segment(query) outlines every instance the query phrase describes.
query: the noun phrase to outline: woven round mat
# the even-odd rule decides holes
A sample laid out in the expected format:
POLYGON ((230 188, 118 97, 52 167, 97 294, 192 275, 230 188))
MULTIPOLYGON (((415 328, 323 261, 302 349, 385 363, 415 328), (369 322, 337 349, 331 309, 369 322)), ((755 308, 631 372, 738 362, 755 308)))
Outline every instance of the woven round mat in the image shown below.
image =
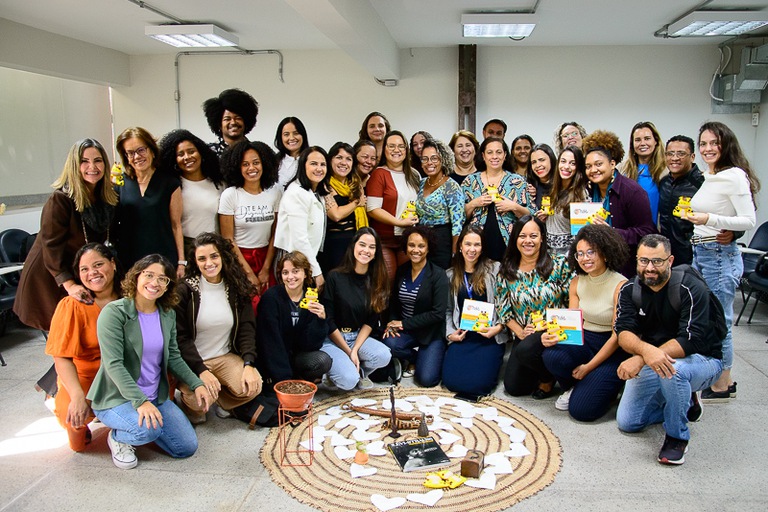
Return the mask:
MULTIPOLYGON (((351 459, 339 460, 327 439, 323 444, 323 450, 315 452, 312 466, 281 466, 280 428, 276 427, 268 434, 261 451, 261 460, 276 483, 297 500, 324 511, 379 511, 371 502, 371 495, 379 494, 389 498, 430 491, 422 485, 427 471, 403 472, 392 455, 371 456, 367 467, 377 467, 377 474, 353 479, 350 474, 351 459)), ((544 422, 525 410, 499 398, 486 398, 476 407, 495 407, 500 415, 515 419, 514 427, 527 432, 523 445, 532 453, 526 456, 510 458, 514 473, 496 475, 497 482, 494 490, 475 488, 464 485, 452 490, 446 489, 442 498, 433 508, 439 510, 466 512, 470 510, 496 511, 507 508, 541 490, 553 482, 562 462, 560 442, 544 422)), ((510 450, 510 436, 501 431, 496 421, 484 420, 482 416, 475 415, 471 429, 452 422, 454 430, 450 432, 463 437, 457 444, 489 454, 510 450)), ((375 399, 381 409, 381 401, 389 398, 389 388, 378 388, 329 398, 314 404, 314 424, 317 429, 317 420, 326 410, 355 398, 375 399)), ((441 389, 405 388, 400 386, 395 389, 395 399, 425 395, 433 399, 441 397, 453 397, 453 393, 441 389)), ((299 448, 299 442, 308 438, 306 422, 296 427, 286 426, 285 431, 288 450, 299 448)), ((450 406, 442 406, 439 414, 445 422, 461 416, 450 406)), ((431 507, 407 500, 398 510, 425 510, 431 507)), ((367 431, 381 433, 380 439, 388 444, 394 441, 385 435, 390 431, 376 424, 367 431)), ((451 458, 451 465, 446 468, 460 474, 461 458, 451 458)), ((338 430, 341 435, 351 439, 355 427, 350 425, 338 430)), ((400 431, 406 435, 397 441, 417 437, 415 429, 400 431)), ((356 412, 346 411, 344 417, 360 419, 356 412)), ((289 454, 289 461, 298 462, 296 454, 289 454)), ((452 445, 440 445, 448 453, 452 445)), ((431 431, 430 435, 439 441, 439 435, 431 431)), ((308 462, 308 455, 301 456, 308 462)), ((325 428, 333 428, 333 422, 325 428)))

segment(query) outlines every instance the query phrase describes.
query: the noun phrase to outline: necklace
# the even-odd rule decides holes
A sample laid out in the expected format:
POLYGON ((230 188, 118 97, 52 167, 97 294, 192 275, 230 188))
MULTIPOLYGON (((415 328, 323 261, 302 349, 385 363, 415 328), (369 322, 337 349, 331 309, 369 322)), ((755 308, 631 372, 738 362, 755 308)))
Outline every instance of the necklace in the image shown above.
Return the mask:
POLYGON ((426 183, 430 188, 436 188, 443 182, 446 177, 445 175, 441 175, 441 176, 435 184, 431 183, 430 178, 427 178, 426 183))
POLYGON ((497 183, 495 184, 491 181, 491 177, 489 171, 485 170, 485 175, 488 187, 494 187, 498 188, 500 182, 503 177, 503 171, 498 177, 499 179, 497 183))

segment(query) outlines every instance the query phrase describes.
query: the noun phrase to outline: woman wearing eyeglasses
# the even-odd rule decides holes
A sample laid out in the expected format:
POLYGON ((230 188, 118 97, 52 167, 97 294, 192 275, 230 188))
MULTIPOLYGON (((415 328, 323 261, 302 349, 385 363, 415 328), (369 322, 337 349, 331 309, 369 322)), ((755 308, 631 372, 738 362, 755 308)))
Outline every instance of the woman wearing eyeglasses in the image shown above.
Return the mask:
POLYGON ((430 227, 435 243, 430 245, 428 259, 443 269, 449 268, 452 256, 456 249, 457 241, 465 220, 464 197, 460 186, 447 175, 453 168, 453 154, 443 142, 427 138, 423 144, 421 160, 423 170, 426 177, 421 180, 416 202, 416 212, 419 219, 419 225, 430 227))
POLYGON ((565 147, 571 145, 582 149, 582 140, 587 137, 587 133, 584 127, 576 122, 565 122, 559 126, 555 133, 554 141, 555 143, 555 152, 559 154, 563 149, 565 147))
POLYGON ((141 258, 157 252, 176 264, 176 276, 182 277, 187 263, 184 256, 183 234, 181 222, 183 207, 179 177, 173 175, 173 171, 159 166, 160 152, 154 137, 142 127, 132 127, 124 130, 116 139, 116 148, 121 157, 124 174, 124 185, 116 187, 119 197, 117 212, 118 230, 116 243, 119 259, 124 268, 128 268, 141 258))
POLYGON ((726 245, 718 243, 715 238, 721 230, 742 231, 753 229, 756 223, 754 198, 760 188, 760 183, 743 152, 733 131, 724 124, 717 122, 709 122, 702 125, 699 132, 699 152, 710 170, 704 174, 705 180, 701 187, 691 200, 692 213, 684 217, 695 225, 692 241, 694 252, 693 266, 700 271, 710 288, 720 301, 725 312, 728 334, 723 342, 723 371, 719 379, 708 389, 702 391, 702 400, 725 401, 736 396, 736 383, 731 380, 731 369, 733 362, 733 340, 731 330, 735 291, 743 272, 743 263, 735 240, 726 245))
POLYGON ((366 186, 367 206, 370 225, 380 237, 384 259, 390 281, 393 282, 397 266, 407 261, 407 256, 400 249, 400 239, 404 228, 417 224, 419 219, 415 214, 403 215, 409 202, 415 202, 420 183, 419 174, 411 168, 407 140, 400 131, 391 131, 386 134, 383 140, 383 152, 378 167, 374 170, 366 186))
POLYGON ((212 399, 204 384, 185 363, 180 354, 176 336, 176 317, 173 307, 179 300, 176 290, 176 272, 172 264, 162 255, 152 254, 139 259, 122 280, 123 298, 107 304, 102 311, 97 322, 97 330, 101 355, 101 365, 88 394, 96 418, 112 430, 106 434, 114 465, 122 469, 130 469, 138 465, 134 447, 154 442, 172 457, 181 458, 192 456, 197 448, 197 439, 194 429, 185 415, 170 399, 168 375, 169 371, 193 390, 199 407, 206 412, 212 399))
POLYGON ((558 410, 569 411, 571 416, 578 421, 594 421, 606 413, 622 388, 623 382, 617 375, 618 366, 629 356, 619 348, 617 336, 613 330, 613 326, 619 290, 627 280, 619 271, 628 256, 628 247, 619 234, 608 226, 588 225, 581 229, 577 235, 568 255, 570 266, 576 270, 577 275, 571 282, 569 292, 569 308, 581 309, 583 317, 583 345, 559 345, 556 336, 545 333, 540 338, 545 348, 542 355, 545 366, 558 382, 565 392, 557 399, 555 406, 558 410))

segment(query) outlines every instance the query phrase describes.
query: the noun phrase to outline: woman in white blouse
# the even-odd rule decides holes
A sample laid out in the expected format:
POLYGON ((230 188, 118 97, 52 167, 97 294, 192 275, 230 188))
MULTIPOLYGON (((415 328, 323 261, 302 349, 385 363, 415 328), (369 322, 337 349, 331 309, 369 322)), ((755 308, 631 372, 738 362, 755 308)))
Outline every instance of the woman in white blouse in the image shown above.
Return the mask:
POLYGON ((735 241, 725 244, 717 243, 716 236, 723 230, 744 231, 753 229, 756 223, 754 197, 760 187, 759 181, 742 151, 734 133, 724 124, 717 122, 707 122, 701 126, 699 134, 699 150, 704 161, 709 167, 709 172, 705 173, 705 182, 691 200, 692 213, 684 217, 695 225, 692 241, 694 252, 693 266, 701 272, 710 288, 720 301, 725 311, 728 334, 723 342, 723 371, 720 378, 708 389, 702 390, 702 400, 725 401, 736 396, 736 384, 731 377, 731 369, 733 362, 733 342, 731 330, 735 290, 743 271, 743 263, 735 241))

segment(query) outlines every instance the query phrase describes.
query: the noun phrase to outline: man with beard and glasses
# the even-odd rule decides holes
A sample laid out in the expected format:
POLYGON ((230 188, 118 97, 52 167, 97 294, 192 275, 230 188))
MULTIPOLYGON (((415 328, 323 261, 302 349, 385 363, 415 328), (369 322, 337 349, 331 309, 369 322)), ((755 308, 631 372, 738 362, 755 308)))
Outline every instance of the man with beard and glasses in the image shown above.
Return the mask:
POLYGON ((674 259, 668 238, 653 233, 642 238, 637 248, 637 278, 629 281, 620 290, 615 324, 619 345, 632 356, 620 365, 617 372, 620 378, 627 381, 617 412, 618 428, 625 432, 639 432, 649 425, 663 422, 666 438, 657 460, 663 464, 683 464, 690 437, 688 422, 700 420, 702 410, 697 392, 706 388, 718 378, 722 370, 722 342, 716 331, 716 320, 722 312, 702 278, 687 265, 674 270, 677 275, 673 277, 671 267, 674 259), (640 293, 633 294, 635 287, 640 287, 640 293))

